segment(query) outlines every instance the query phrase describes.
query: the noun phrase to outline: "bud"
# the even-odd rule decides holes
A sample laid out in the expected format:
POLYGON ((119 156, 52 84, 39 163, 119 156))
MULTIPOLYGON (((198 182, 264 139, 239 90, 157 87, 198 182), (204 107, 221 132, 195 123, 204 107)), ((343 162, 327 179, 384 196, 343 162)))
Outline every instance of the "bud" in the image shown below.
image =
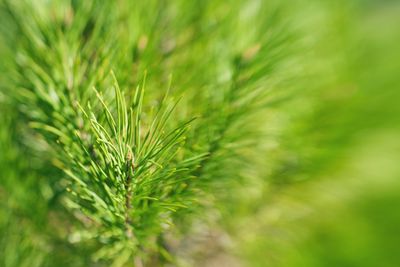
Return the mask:
POLYGON ((127 154, 126 157, 126 163, 129 169, 129 165, 132 169, 133 172, 134 170, 135 165, 134 162, 134 158, 131 150, 129 149, 127 154))

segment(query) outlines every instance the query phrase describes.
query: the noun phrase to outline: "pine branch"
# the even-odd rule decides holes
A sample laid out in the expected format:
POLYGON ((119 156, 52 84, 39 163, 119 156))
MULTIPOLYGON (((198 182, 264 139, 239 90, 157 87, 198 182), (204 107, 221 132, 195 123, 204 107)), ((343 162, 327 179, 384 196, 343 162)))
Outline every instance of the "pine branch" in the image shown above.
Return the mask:
MULTIPOLYGON (((258 41, 254 38, 270 27, 265 25, 249 36, 244 45, 235 45, 235 40, 241 36, 230 35, 230 18, 241 13, 242 4, 232 6, 232 14, 218 22, 222 25, 201 30, 202 23, 209 19, 209 14, 184 13, 185 23, 174 20, 176 32, 166 34, 159 32, 158 25, 166 22, 169 11, 160 10, 154 21, 149 21, 140 13, 140 21, 123 8, 133 8, 129 2, 121 1, 122 8, 112 1, 66 4, 67 13, 62 13, 56 4, 17 3, 5 1, 6 9, 16 24, 18 53, 12 63, 17 71, 8 82, 10 88, 19 88, 11 95, 30 124, 50 146, 55 158, 54 162, 67 176, 59 184, 69 192, 63 197, 65 204, 84 226, 82 236, 96 239, 103 246, 93 257, 101 259, 110 259, 117 267, 135 258, 140 262, 141 255, 151 255, 150 249, 157 251, 157 239, 170 229, 178 217, 182 218, 208 201, 218 184, 228 186, 240 177, 240 171, 246 168, 247 155, 241 154, 242 149, 249 149, 247 140, 257 141, 251 127, 242 127, 251 121, 254 114, 262 110, 271 97, 270 90, 260 83, 273 80, 281 59, 276 55, 281 47, 280 39, 258 41), (177 84, 182 86, 170 94, 170 86, 165 90, 164 68, 169 72, 177 70, 177 84), (213 42, 205 41, 209 33, 232 47, 217 57, 213 42), (167 46, 170 36, 181 35, 185 38, 177 48, 172 47, 161 53, 159 47, 167 46), (199 35, 186 37, 185 33, 198 18, 199 35), (150 67, 149 75, 139 82, 140 73, 131 78, 132 71, 144 70, 150 67), (219 83, 220 72, 230 73, 229 78, 219 83), (181 102, 174 100, 172 95, 186 94, 181 102), (199 48, 213 56, 205 57, 196 52, 199 48), (214 86, 203 92, 205 82, 214 86), (150 27, 151 31, 144 33, 138 25, 143 25, 143 29, 150 27), (117 31, 126 26, 128 31, 117 31), (125 33, 133 31, 133 37, 125 33)), ((135 12, 149 12, 147 5, 137 4, 135 12)), ((168 8, 179 8, 179 1, 168 8)), ((288 31, 282 31, 282 36, 286 36, 288 31)), ((204 13, 209 6, 204 4, 204 13)))

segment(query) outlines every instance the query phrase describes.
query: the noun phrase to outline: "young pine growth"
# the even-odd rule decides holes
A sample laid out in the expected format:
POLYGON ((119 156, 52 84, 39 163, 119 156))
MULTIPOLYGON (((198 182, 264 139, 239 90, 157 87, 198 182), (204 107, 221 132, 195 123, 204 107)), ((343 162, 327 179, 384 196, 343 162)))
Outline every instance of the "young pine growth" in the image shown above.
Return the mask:
POLYGON ((86 109, 80 106, 84 119, 84 125, 88 125, 87 129, 83 128, 76 131, 76 143, 63 147, 66 159, 62 168, 72 180, 69 186, 71 196, 68 200, 68 204, 71 208, 80 210, 91 220, 87 222, 90 236, 99 237, 103 243, 110 245, 111 249, 105 248, 99 254, 102 258, 106 257, 115 258, 126 250, 133 254, 138 252, 139 245, 153 242, 149 238, 158 237, 172 222, 171 213, 190 205, 191 199, 181 197, 177 189, 195 177, 191 174, 205 155, 188 156, 181 151, 187 130, 191 121, 178 124, 170 130, 166 126, 176 106, 176 102, 171 104, 167 94, 154 112, 153 119, 147 124, 142 121, 142 110, 144 86, 137 88, 131 104, 127 104, 124 98, 114 75, 114 83, 113 87, 115 94, 114 103, 106 103, 102 95, 96 91, 97 98, 94 104, 100 106, 96 114, 90 101, 86 109), (116 110, 116 117, 112 114, 111 110, 116 110))
POLYGON ((95 244, 95 253, 89 258, 113 264, 116 267, 134 262, 139 265, 152 262, 172 261, 170 245, 164 236, 173 231, 190 228, 190 221, 208 219, 200 213, 220 202, 229 201, 231 187, 257 171, 256 160, 264 155, 256 149, 265 123, 263 113, 268 106, 281 100, 285 93, 275 90, 289 75, 285 65, 286 55, 290 53, 292 34, 279 22, 285 15, 274 2, 254 1, 233 1, 229 3, 209 1, 106 1, 14 1, 2 0, 1 11, 9 25, 1 29, 7 56, 3 68, 8 71, 3 87, 6 97, 19 109, 22 119, 28 122, 30 138, 35 141, 28 148, 43 154, 43 165, 59 167, 63 174, 56 172, 54 185, 49 190, 60 189, 60 199, 74 219, 81 223, 68 232, 68 242, 95 244), (184 95, 179 102, 173 99, 174 95, 184 95), (39 141, 44 145, 39 148, 34 145, 39 141))

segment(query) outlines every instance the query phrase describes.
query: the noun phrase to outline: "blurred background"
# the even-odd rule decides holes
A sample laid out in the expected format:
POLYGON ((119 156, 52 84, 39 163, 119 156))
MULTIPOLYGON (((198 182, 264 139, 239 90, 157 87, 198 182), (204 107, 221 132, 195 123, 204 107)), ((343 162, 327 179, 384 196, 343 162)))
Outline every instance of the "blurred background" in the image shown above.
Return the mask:
MULTIPOLYGON (((289 98, 270 107, 261 117, 266 136, 259 145, 266 157, 257 158, 257 175, 249 174, 248 180, 231 189, 228 201, 220 201, 210 214, 217 213, 218 220, 212 220, 211 225, 195 227, 187 245, 174 247, 180 266, 253 266, 290 267, 295 266, 370 267, 396 267, 400 265, 400 78, 400 1, 393 0, 297 1, 272 1, 283 10, 281 14, 295 30, 299 37, 296 46, 294 60, 299 62, 296 77, 286 84, 292 94, 289 98)), ((25 136, 32 132, 21 132, 25 123, 14 106, 8 103, 5 90, 0 91, 0 266, 8 267, 63 266, 106 266, 92 261, 89 255, 96 249, 94 245, 77 246, 68 234, 75 226, 58 200, 56 181, 44 179, 58 172, 53 168, 46 168, 46 162, 27 148, 25 136)), ((4 60, 8 55, 4 45, 0 44, 0 55, 4 60)), ((0 16, 2 27, 7 27, 6 18, 0 16)), ((6 31, 2 28, 2 39, 8 38, 6 31)), ((293 72, 289 63, 287 73, 293 72)), ((0 81, 7 79, 0 73, 0 81)))
POLYGON ((234 227, 241 238, 239 252, 253 266, 398 266, 400 262, 398 251, 400 216, 398 208, 400 199, 400 144, 399 140, 400 112, 400 63, 398 50, 400 38, 400 1, 309 1, 301 14, 311 25, 308 34, 315 46, 310 61, 311 75, 295 98, 276 109, 274 124, 269 126, 274 137, 270 141, 270 153, 265 162, 270 182, 264 185, 254 218, 249 218, 239 227, 234 227))

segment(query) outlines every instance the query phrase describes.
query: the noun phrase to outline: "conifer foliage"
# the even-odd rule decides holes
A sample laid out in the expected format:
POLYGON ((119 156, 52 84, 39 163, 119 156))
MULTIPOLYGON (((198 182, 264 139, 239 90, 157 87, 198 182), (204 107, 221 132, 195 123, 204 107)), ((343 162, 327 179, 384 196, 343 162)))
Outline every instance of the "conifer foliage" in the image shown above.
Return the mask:
MULTIPOLYGON (((271 227, 271 211, 282 213, 280 192, 304 182, 302 190, 319 195, 306 184, 316 181, 351 148, 352 140, 363 131, 372 133, 372 125, 383 128, 395 123, 395 116, 374 120, 362 114, 400 113, 389 104, 390 94, 375 100, 376 80, 390 80, 394 64, 381 72, 365 65, 365 55, 383 54, 372 59, 379 63, 385 53, 378 49, 382 37, 372 37, 365 47, 358 49, 365 20, 352 18, 350 10, 364 11, 357 0, 334 4, 329 1, 205 0, 90 0, 0 0, 0 228, 0 267, 33 266, 208 266, 207 261, 196 261, 196 232, 212 232, 219 237, 230 236, 235 246, 229 258, 213 264, 227 267, 236 256, 246 258, 249 265, 260 266, 290 266, 274 264, 274 257, 264 258, 264 244, 269 251, 275 234, 281 238, 280 232, 271 227), (367 88, 359 94, 358 87, 367 88), (264 237, 265 232, 274 234, 264 237)), ((209 238, 204 243, 221 256, 228 247, 221 238, 209 238)), ((365 25, 375 25, 367 19, 365 25)))
POLYGON ((83 224, 76 234, 81 239, 95 239, 103 245, 94 255, 95 259, 109 259, 117 266, 136 258, 158 255, 160 250, 167 253, 160 242, 162 236, 178 219, 182 221, 206 203, 214 188, 229 187, 229 183, 239 178, 241 168, 245 168, 246 156, 238 153, 248 145, 248 141, 255 141, 254 133, 256 128, 249 131, 252 115, 263 110, 272 99, 271 92, 279 82, 279 66, 282 62, 282 48, 289 35, 285 28, 273 27, 281 15, 274 4, 203 1, 27 1, 2 1, 1 10, 5 23, 2 30, 6 36, 4 48, 7 53, 4 93, 9 101, 16 104, 21 115, 28 124, 32 143, 37 139, 46 144, 45 151, 35 151, 35 145, 26 144, 37 153, 49 153, 48 162, 64 172, 47 179, 57 179, 56 185, 62 202, 83 224), (243 31, 249 31, 245 38, 239 38, 243 31), (258 21, 257 26, 249 28, 254 20, 258 21))

